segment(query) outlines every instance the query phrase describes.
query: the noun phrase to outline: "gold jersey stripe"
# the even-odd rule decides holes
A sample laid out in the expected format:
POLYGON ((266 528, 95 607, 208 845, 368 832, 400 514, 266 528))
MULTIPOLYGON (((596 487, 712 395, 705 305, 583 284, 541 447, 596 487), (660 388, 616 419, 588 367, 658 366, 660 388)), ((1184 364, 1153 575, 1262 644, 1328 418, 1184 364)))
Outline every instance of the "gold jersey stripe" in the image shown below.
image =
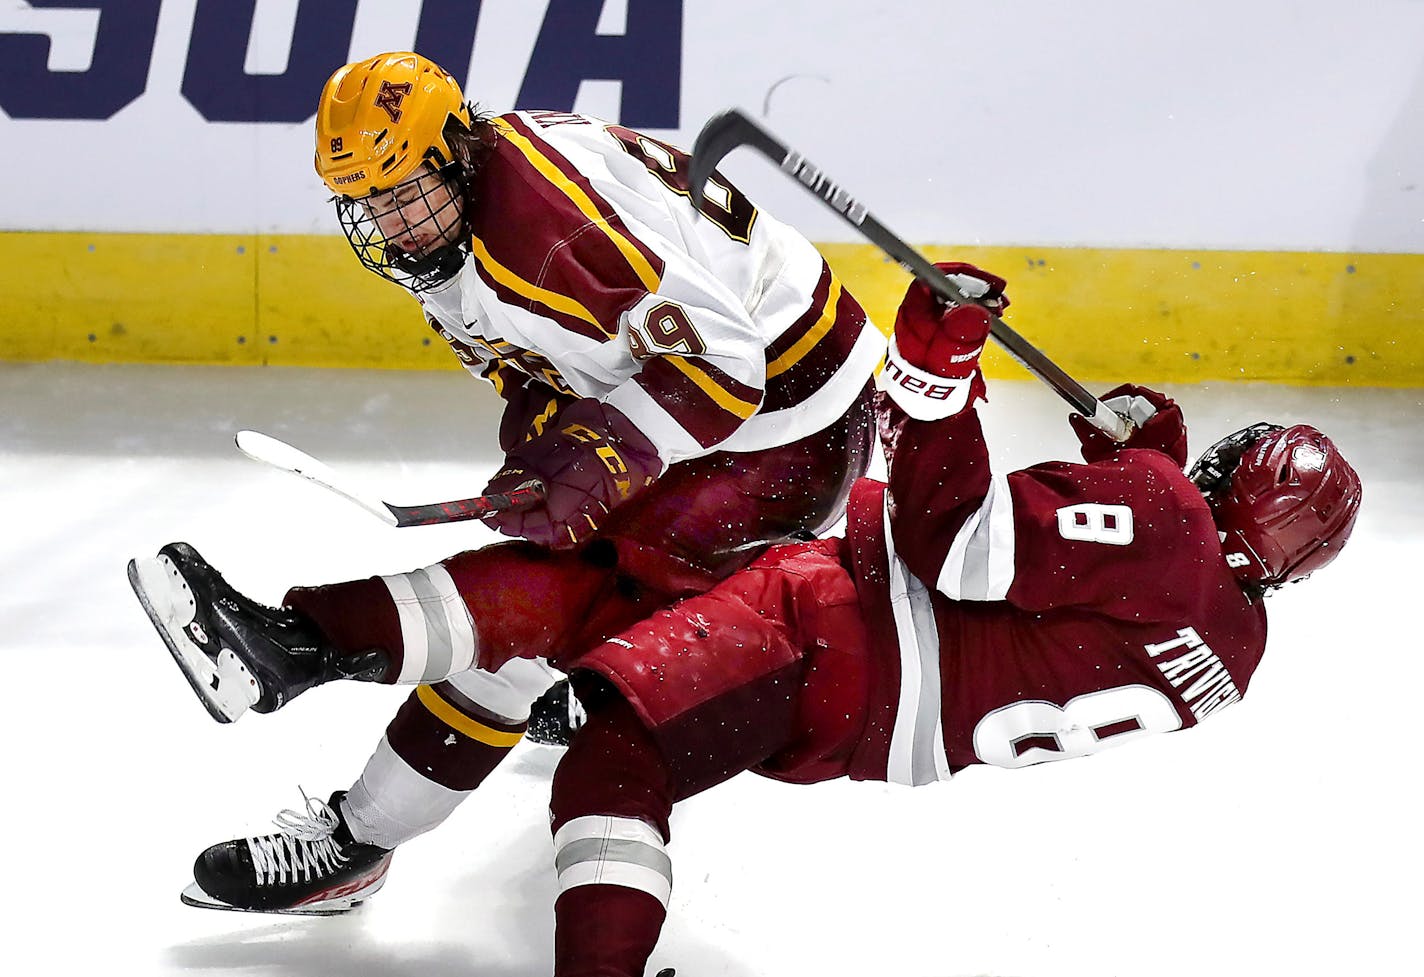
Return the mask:
POLYGON ((479 237, 471 236, 471 251, 478 259, 487 272, 500 284, 524 297, 563 314, 586 321, 602 332, 608 332, 591 311, 575 300, 560 293, 545 289, 528 282, 495 260, 479 237))
POLYGON ((503 365, 498 361, 494 361, 489 364, 483 374, 483 377, 493 385, 496 393, 502 396, 506 385, 503 376, 503 365))
POLYGON ((824 338, 834 324, 836 317, 836 311, 842 291, 841 281, 833 274, 830 279, 827 298, 819 319, 793 346, 767 365, 767 380, 771 379, 791 368, 824 338))
POLYGON ((660 284, 660 276, 639 248, 611 224, 606 216, 602 214, 583 188, 570 179, 558 166, 541 153, 537 147, 523 134, 511 127, 501 132, 548 181, 564 193, 590 221, 601 227, 625 258, 648 292, 656 292, 660 284))
POLYGON ((523 734, 494 729, 464 714, 438 695, 430 685, 419 685, 416 693, 418 698, 427 709, 445 724, 466 737, 493 747, 506 748, 513 747, 523 738, 523 734))
POLYGON ((750 418, 758 409, 759 404, 746 401, 735 396, 721 386, 703 370, 685 358, 678 356, 664 356, 666 360, 682 372, 716 403, 726 411, 743 420, 750 418))

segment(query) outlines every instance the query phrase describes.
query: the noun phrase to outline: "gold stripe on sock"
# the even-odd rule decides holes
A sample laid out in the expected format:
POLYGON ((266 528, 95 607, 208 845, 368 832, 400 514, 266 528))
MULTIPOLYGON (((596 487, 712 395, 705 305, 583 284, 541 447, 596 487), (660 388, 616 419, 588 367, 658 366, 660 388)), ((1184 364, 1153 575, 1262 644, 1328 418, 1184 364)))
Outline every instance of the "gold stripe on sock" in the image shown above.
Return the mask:
POLYGON ((522 738, 523 734, 494 729, 464 714, 438 695, 430 685, 422 685, 417 688, 417 697, 430 712, 451 728, 469 738, 490 746, 507 748, 514 747, 522 738))

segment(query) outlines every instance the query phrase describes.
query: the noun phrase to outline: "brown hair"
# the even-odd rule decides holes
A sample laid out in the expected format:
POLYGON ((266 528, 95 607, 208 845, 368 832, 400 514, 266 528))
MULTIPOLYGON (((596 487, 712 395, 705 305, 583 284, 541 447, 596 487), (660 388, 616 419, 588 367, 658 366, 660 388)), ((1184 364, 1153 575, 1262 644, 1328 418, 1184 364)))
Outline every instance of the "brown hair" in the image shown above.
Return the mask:
POLYGON ((472 123, 468 126, 454 114, 448 117, 443 132, 448 145, 467 177, 475 174, 482 166, 498 141, 497 128, 492 124, 493 114, 479 112, 476 106, 467 106, 472 123))
POLYGON ((453 114, 448 117, 443 133, 459 167, 464 209, 467 219, 472 202, 474 180, 492 153, 498 141, 498 129, 493 123, 494 113, 482 112, 476 104, 467 104, 467 109, 471 122, 468 126, 459 118, 453 114))

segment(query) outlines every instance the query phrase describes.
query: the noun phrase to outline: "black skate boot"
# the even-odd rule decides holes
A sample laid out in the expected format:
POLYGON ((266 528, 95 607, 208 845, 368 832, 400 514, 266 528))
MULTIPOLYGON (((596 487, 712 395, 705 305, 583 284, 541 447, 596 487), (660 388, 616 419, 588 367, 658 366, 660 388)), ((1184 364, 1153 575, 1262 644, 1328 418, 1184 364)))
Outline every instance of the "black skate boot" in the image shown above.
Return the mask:
POLYGON ((336 792, 327 803, 304 795, 305 814, 288 808, 273 818, 279 830, 271 834, 227 841, 206 849, 194 863, 194 882, 180 896, 182 903, 200 908, 299 915, 333 915, 348 911, 382 887, 394 851, 353 841, 339 807, 344 792, 336 792))
POLYGON ((387 655, 378 649, 356 656, 336 654, 310 619, 289 608, 272 608, 253 602, 236 591, 189 544, 178 542, 163 546, 155 558, 128 562, 128 577, 138 599, 195 692, 216 720, 230 723, 250 708, 261 713, 274 711, 309 688, 337 678, 380 681, 389 665, 387 655))

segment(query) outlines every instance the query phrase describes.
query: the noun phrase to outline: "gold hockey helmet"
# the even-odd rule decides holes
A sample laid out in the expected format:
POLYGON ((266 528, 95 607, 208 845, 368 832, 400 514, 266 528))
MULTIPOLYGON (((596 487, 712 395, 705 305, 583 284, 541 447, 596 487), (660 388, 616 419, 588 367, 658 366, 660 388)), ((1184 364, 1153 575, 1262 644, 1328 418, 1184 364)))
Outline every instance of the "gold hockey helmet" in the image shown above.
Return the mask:
POLYGON ((437 170, 456 160, 445 130, 452 117, 469 129, 473 117, 456 79, 430 60, 412 52, 390 52, 345 65, 332 74, 321 94, 316 119, 316 171, 330 190, 339 196, 358 197, 389 189, 409 178, 427 158, 437 170))

